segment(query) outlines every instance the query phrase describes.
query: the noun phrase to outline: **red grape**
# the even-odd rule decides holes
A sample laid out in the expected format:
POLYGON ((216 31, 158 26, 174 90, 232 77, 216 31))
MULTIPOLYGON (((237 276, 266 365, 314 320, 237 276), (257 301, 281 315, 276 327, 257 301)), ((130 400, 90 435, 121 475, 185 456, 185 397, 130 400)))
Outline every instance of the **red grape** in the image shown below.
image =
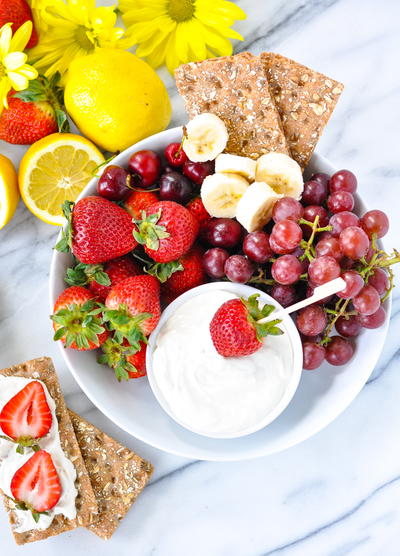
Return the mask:
POLYGON ((324 173, 315 173, 311 176, 310 181, 318 181, 320 182, 326 186, 328 186, 329 181, 330 177, 328 174, 324 173))
POLYGON ((380 305, 380 297, 376 289, 372 286, 367 284, 361 290, 358 295, 353 298, 353 304, 356 311, 362 315, 370 315, 376 312, 380 305))
POLYGON ((372 286, 377 290, 379 295, 381 296, 385 294, 389 287, 389 281, 388 276, 385 270, 381 268, 376 268, 373 272, 368 278, 368 284, 372 286))
POLYGON ((309 261, 306 256, 303 260, 300 260, 300 258, 304 253, 304 249, 300 247, 298 247, 290 254, 292 254, 297 258, 298 258, 301 265, 301 270, 302 274, 307 272, 309 265, 309 261))
POLYGON ((130 187, 131 175, 123 168, 116 165, 108 165, 104 170, 98 181, 97 190, 99 195, 113 201, 118 201, 125 200, 132 192, 132 188, 130 187))
POLYGON ((297 258, 293 255, 288 254, 280 257, 273 262, 271 269, 271 273, 274 280, 280 284, 287 285, 293 284, 299 280, 301 273, 301 265, 297 258))
POLYGON ((313 370, 319 367, 323 362, 325 358, 325 348, 319 344, 307 341, 303 343, 303 368, 307 370, 313 370))
POLYGON ((386 316, 385 311, 381 305, 376 312, 369 315, 357 315, 357 322, 363 327, 369 329, 374 329, 380 327, 385 322, 386 316))
POLYGON ((335 324, 335 328, 339 334, 345 337, 354 337, 358 336, 360 332, 362 327, 358 322, 355 316, 351 316, 346 319, 345 317, 341 316, 337 320, 335 324))
POLYGON ((214 161, 198 162, 194 162, 187 160, 183 165, 183 173, 193 182, 198 185, 202 185, 203 182, 206 177, 214 173, 215 165, 214 161))
POLYGON ((276 202, 273 208, 272 217, 275 223, 287 219, 297 221, 303 216, 304 209, 300 202, 295 199, 291 197, 283 197, 276 202))
POLYGON ((249 259, 253 261, 261 264, 267 262, 273 255, 272 249, 271 249, 269 241, 269 234, 263 231, 255 231, 257 232, 252 232, 246 235, 243 241, 243 250, 245 254, 249 259))
POLYGON ((297 298, 295 288, 291 285, 275 284, 272 288, 271 292, 271 296, 279 303, 284 307, 287 307, 295 303, 297 298))
POLYGON ((231 248, 236 246, 241 241, 243 229, 237 220, 226 218, 212 218, 206 224, 204 232, 206 239, 211 245, 220 247, 231 248))
POLYGON ((332 365, 338 366, 346 364, 352 357, 354 352, 354 348, 352 344, 347 340, 339 336, 333 336, 330 341, 326 348, 325 359, 332 365))
POLYGON ((340 244, 338 239, 333 237, 326 237, 319 240, 315 247, 316 253, 318 257, 320 256, 327 255, 332 257, 338 261, 340 261, 343 255, 340 249, 340 244))
POLYGON ((292 253, 293 249, 285 249, 283 248, 277 243, 272 235, 270 235, 269 240, 270 247, 274 254, 275 253, 281 255, 292 253))
POLYGON ((338 191, 332 194, 328 197, 327 204, 328 208, 331 213, 336 213, 344 211, 352 211, 354 207, 354 198, 352 194, 346 191, 338 191))
POLYGON ((345 229, 341 232, 339 237, 340 247, 343 254, 348 257, 352 259, 359 259, 363 257, 367 254, 369 247, 369 240, 367 234, 360 228, 356 226, 350 226, 345 229))
POLYGON ((215 278, 222 278, 225 274, 224 266, 226 261, 229 257, 229 253, 225 250, 217 247, 207 250, 202 257, 202 261, 203 267, 208 276, 215 278))
POLYGON ((307 336, 315 336, 323 332, 327 324, 327 320, 325 312, 320 305, 309 305, 298 312, 296 319, 296 325, 299 331, 303 334, 307 336))
POLYGON ((245 256, 241 255, 231 255, 226 261, 224 266, 224 270, 226 275, 229 280, 233 282, 244 283, 248 282, 253 274, 254 270, 254 266, 245 256))
POLYGON ((308 276, 312 283, 318 286, 323 284, 340 276, 340 267, 336 260, 333 257, 325 255, 325 256, 318 257, 311 262, 308 271, 308 276))
POLYGON ((319 205, 323 203, 327 197, 328 191, 327 183, 319 180, 311 180, 305 182, 301 200, 304 205, 319 205))
POLYGON ((315 205, 310 205, 305 207, 303 217, 304 219, 313 223, 317 215, 319 216, 318 227, 324 227, 328 225, 329 219, 327 211, 321 206, 315 205))
POLYGON ((292 251, 300 244, 302 237, 302 231, 299 225, 295 222, 291 220, 285 219, 287 220, 282 220, 275 224, 272 230, 271 236, 276 244, 283 249, 292 251))
POLYGON ((337 172, 330 178, 329 183, 329 189, 332 194, 338 191, 346 191, 350 193, 354 193, 357 188, 357 180, 354 174, 348 170, 343 169, 337 172))
POLYGON ((359 294, 364 285, 364 281, 360 274, 353 270, 347 270, 341 273, 341 277, 346 283, 345 288, 337 293, 337 296, 344 299, 349 299, 359 294))
POLYGON ((338 237, 342 231, 348 227, 355 226, 359 226, 359 219, 354 213, 347 211, 334 214, 330 219, 328 224, 332 226, 331 234, 335 237, 338 237))
POLYGON ((188 158, 182 147, 181 143, 175 142, 177 143, 171 143, 165 148, 164 153, 167 161, 170 166, 175 167, 181 167, 188 158))
POLYGON ((374 233, 379 238, 383 237, 387 232, 389 228, 389 221, 387 215, 383 212, 379 210, 371 210, 364 214, 360 221, 360 225, 370 238, 371 238, 374 233))
POLYGON ((141 150, 131 155, 128 162, 128 168, 130 172, 134 177, 140 187, 147 188, 153 185, 157 180, 161 172, 161 159, 154 151, 148 150, 141 150))

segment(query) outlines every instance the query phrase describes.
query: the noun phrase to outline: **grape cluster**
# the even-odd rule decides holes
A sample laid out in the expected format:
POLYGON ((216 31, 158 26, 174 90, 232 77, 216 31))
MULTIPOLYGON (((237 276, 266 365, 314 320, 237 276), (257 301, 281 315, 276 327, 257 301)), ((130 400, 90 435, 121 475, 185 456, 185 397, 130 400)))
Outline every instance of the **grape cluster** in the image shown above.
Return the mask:
POLYGON ((305 369, 316 369, 325 360, 334 365, 347 364, 354 352, 353 339, 365 328, 373 329, 383 325, 386 315, 382 304, 392 289, 393 275, 391 265, 400 261, 400 255, 396 250, 390 255, 379 248, 377 240, 387 234, 389 223, 386 214, 379 210, 370 210, 360 218, 353 212, 355 204, 354 195, 357 188, 357 178, 349 170, 340 170, 331 176, 321 173, 314 174, 305 184, 301 202, 289 197, 281 198, 274 206, 272 220, 265 229, 247 234, 236 220, 217 218, 210 219, 202 237, 209 247, 203 257, 203 267, 210 278, 250 284, 266 291, 284 307, 312 295, 314 288, 340 276, 346 283, 345 288, 335 296, 331 296, 298 312, 294 319, 303 341, 303 365, 305 369))

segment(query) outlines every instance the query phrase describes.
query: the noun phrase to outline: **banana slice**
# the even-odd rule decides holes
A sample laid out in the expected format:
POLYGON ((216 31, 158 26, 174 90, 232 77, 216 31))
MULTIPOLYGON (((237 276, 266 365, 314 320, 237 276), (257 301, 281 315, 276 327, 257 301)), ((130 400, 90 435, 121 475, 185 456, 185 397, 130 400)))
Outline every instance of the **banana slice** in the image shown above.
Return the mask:
POLYGON ((243 227, 249 232, 260 230, 268 223, 271 218, 273 208, 277 200, 282 197, 267 184, 263 182, 255 182, 250 185, 242 196, 237 204, 236 211, 236 218, 243 227))
POLYGON ((261 156, 257 161, 255 179, 267 183, 276 193, 291 197, 299 200, 302 194, 304 185, 301 168, 298 163, 287 155, 282 153, 271 152, 261 156))
POLYGON ((201 188, 201 198, 206 209, 210 216, 232 218, 236 215, 236 207, 239 200, 248 188, 250 183, 244 178, 236 174, 224 173, 216 173, 206 177, 201 188))
POLYGON ((238 174, 244 177, 251 182, 255 180, 256 161, 248 157, 241 156, 229 154, 219 154, 215 160, 215 172, 222 172, 233 173, 238 174))
POLYGON ((186 126, 186 136, 183 143, 183 150, 191 161, 198 162, 213 160, 225 149, 228 139, 228 134, 227 129, 223 121, 216 115, 209 113, 203 113, 194 117, 186 126))

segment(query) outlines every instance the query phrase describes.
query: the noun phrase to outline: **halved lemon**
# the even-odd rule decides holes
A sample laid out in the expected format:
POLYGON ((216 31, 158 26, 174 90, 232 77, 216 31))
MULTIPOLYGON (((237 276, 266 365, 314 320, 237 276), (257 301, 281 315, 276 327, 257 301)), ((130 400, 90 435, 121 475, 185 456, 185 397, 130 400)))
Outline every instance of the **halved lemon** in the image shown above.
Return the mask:
POLYGON ((0 229, 4 227, 11 219, 16 209, 20 197, 18 188, 17 173, 12 163, 8 158, 1 154, 0 155, 0 229))
POLYGON ((78 196, 94 175, 98 166, 104 162, 104 157, 94 144, 82 136, 65 133, 56 133, 47 136, 36 142, 28 149, 21 161, 18 177, 20 191, 23 199, 29 210, 39 218, 47 223, 55 225, 62 225, 66 222, 62 212, 62 205, 65 200, 75 201, 78 196))

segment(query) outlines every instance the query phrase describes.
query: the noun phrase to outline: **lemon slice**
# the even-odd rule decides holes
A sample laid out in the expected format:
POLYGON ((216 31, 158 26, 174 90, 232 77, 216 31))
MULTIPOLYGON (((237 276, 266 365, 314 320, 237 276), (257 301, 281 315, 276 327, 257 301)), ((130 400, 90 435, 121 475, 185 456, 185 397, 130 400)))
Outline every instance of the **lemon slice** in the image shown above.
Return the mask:
POLYGON ((33 144, 25 154, 21 161, 18 178, 21 195, 28 209, 40 219, 50 224, 57 225, 62 225, 66 222, 62 212, 62 205, 65 200, 75 201, 83 189, 94 176, 97 166, 104 162, 104 157, 93 143, 79 135, 64 133, 56 133, 47 136, 33 144))
POLYGON ((16 209, 20 197, 18 187, 17 175, 14 167, 12 163, 8 158, 1 154, 0 155, 0 229, 4 227, 11 219, 16 209))

